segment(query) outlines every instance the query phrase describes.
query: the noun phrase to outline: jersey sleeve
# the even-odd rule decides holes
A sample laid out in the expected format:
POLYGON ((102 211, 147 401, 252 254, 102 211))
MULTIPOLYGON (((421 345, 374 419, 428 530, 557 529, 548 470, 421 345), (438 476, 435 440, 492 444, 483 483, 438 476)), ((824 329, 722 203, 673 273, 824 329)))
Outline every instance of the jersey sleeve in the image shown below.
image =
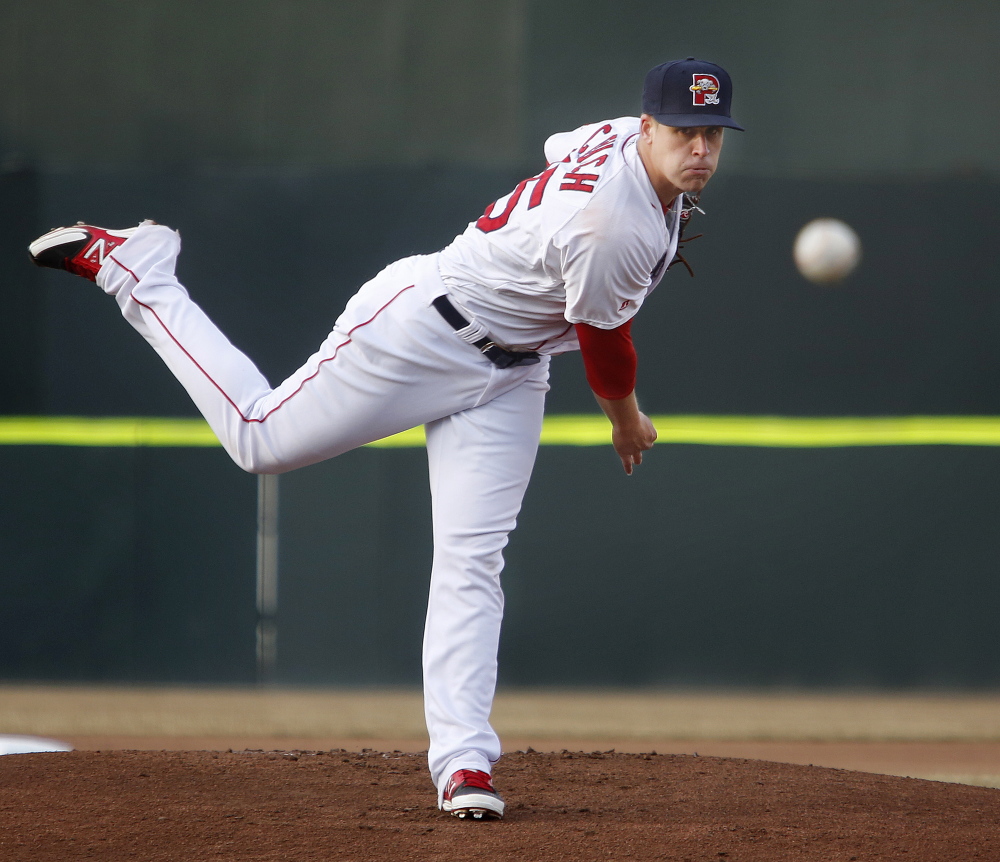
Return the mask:
POLYGON ((574 150, 583 144, 602 123, 595 123, 582 126, 572 131, 557 133, 550 136, 544 144, 544 154, 548 164, 562 161, 574 150))
POLYGON ((579 211, 554 240, 560 251, 562 272, 566 293, 565 319, 572 324, 584 323, 600 329, 613 329, 631 319, 642 305, 651 283, 651 273, 656 263, 651 257, 648 243, 643 242, 631 225, 604 207, 589 206, 579 211))
POLYGON ((609 400, 616 400, 627 397, 635 390, 637 366, 637 357, 631 335, 632 320, 630 320, 620 326, 609 330, 596 328, 582 322, 575 325, 588 383, 596 395, 609 400))

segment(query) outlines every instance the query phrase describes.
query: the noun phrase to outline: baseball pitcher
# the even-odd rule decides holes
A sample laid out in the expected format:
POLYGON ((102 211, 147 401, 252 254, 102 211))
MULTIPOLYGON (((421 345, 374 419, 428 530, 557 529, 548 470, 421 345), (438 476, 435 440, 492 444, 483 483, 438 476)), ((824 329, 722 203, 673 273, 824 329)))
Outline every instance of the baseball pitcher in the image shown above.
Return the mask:
POLYGON ((424 686, 430 769, 442 810, 468 819, 500 819, 505 807, 491 780, 502 746, 490 723, 503 604, 500 580, 502 552, 515 523, 537 452, 551 357, 580 349, 588 381, 611 424, 611 442, 628 475, 656 441, 656 430, 635 401, 636 355, 630 333, 631 322, 676 258, 681 231, 717 166, 725 129, 741 129, 730 115, 732 89, 729 75, 716 64, 690 58, 659 65, 645 76, 641 116, 612 119, 551 136, 545 144, 546 167, 494 203, 444 250, 394 262, 358 290, 318 350, 290 377, 274 388, 190 298, 174 274, 181 241, 175 230, 149 221, 122 231, 82 224, 50 231, 28 247, 37 265, 64 269, 96 282, 176 375, 237 465, 253 473, 279 473, 314 463, 415 426, 425 425, 432 497, 434 553, 423 650, 424 686))

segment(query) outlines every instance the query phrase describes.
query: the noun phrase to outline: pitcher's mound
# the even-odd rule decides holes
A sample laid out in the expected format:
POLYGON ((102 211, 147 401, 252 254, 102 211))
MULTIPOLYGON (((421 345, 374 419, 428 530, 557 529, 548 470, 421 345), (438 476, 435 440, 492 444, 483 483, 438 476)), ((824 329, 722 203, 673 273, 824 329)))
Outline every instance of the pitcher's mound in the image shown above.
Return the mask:
POLYGON ((197 862, 219 860, 292 862, 331 860, 412 862, 510 860, 759 860, 765 862, 816 860, 1000 860, 1000 790, 823 768, 736 759, 609 752, 546 754, 529 751, 505 755, 495 773, 495 783, 507 802, 507 818, 501 822, 467 822, 439 813, 423 755, 374 752, 149 752, 117 751, 11 755, 0 758, 0 858, 14 862, 63 862, 79 859, 197 862))

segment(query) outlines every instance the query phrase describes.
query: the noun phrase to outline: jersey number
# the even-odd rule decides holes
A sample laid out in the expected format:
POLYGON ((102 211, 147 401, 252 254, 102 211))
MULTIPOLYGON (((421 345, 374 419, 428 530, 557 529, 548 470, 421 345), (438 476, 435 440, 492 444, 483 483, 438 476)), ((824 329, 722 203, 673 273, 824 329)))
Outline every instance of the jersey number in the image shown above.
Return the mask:
POLYGON ((476 223, 477 228, 485 233, 493 232, 505 226, 509 220, 522 195, 529 183, 535 183, 529 198, 527 209, 531 209, 540 205, 547 184, 560 163, 556 162, 538 175, 522 180, 511 194, 503 211, 495 216, 491 214, 496 202, 490 205, 476 223))

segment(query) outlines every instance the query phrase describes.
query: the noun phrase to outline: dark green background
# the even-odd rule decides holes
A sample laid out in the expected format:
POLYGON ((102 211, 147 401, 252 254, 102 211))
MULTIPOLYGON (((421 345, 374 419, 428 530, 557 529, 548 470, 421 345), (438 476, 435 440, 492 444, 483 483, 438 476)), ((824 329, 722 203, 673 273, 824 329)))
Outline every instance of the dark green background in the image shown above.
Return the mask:
MULTIPOLYGON (((253 0, 235 9, 219 2, 47 3, 45 16, 21 0, 0 7, 0 266, 6 299, 0 322, 0 376, 5 414, 195 415, 181 388, 93 285, 28 265, 23 247, 42 230, 80 219, 122 227, 149 216, 182 230, 180 274, 196 298, 276 383, 310 355, 355 287, 398 256, 438 249, 522 177, 538 172, 545 135, 602 118, 636 113, 643 72, 663 60, 694 54, 725 64, 735 79, 734 113, 749 131, 730 135, 689 255, 698 277, 674 269, 636 323, 642 402, 650 413, 833 415, 994 414, 1000 412, 996 240, 1000 193, 999 11, 995 4, 928 2, 763 3, 722 0, 705 9, 668 1, 500 2, 253 0), (839 216, 856 227, 865 246, 861 269, 834 289, 804 283, 789 259, 796 230, 814 216, 839 216)), ((989 633, 1000 606, 994 574, 996 454, 992 449, 933 447, 803 451, 665 446, 629 481, 608 449, 544 448, 509 555, 503 677, 507 683, 997 686, 1000 650, 989 633)), ((0 525, 4 581, 0 674, 12 678, 253 680, 255 483, 217 451, 132 451, 5 447, 0 525)), ((430 548, 423 452, 364 451, 283 478, 279 679, 306 682, 414 682, 430 548)), ((549 412, 594 411, 576 356, 555 361, 549 412)))
MULTIPOLYGON (((851 687, 994 686, 1000 681, 995 634, 997 541, 990 527, 1000 499, 1000 452, 990 449, 917 447, 793 450, 668 446, 655 450, 629 479, 605 449, 544 447, 505 558, 506 623, 501 642, 501 682, 523 685, 847 686, 851 687)), ((301 683, 404 683, 419 680, 419 647, 430 557, 428 498, 422 452, 364 450, 282 477, 282 566, 293 575, 282 582, 278 678, 301 683)))

